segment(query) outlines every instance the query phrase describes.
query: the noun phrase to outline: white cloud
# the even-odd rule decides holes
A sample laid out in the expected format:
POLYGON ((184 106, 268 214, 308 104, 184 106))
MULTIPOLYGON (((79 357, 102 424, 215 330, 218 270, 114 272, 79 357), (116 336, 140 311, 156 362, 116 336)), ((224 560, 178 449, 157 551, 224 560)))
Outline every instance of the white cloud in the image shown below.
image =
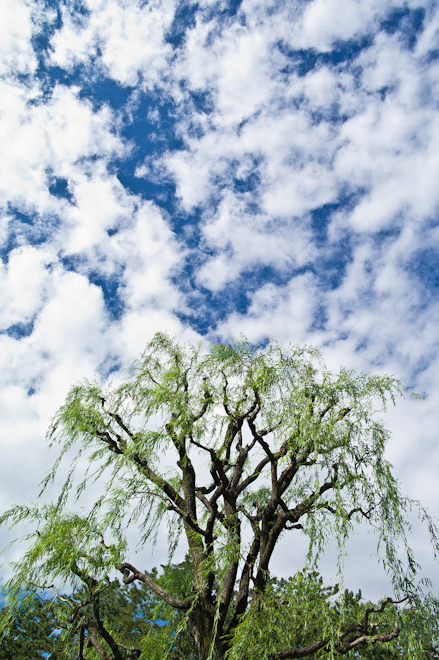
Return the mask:
POLYGON ((66 224, 70 230, 68 235, 64 239, 64 248, 67 253, 89 253, 98 246, 102 254, 106 253, 111 242, 106 231, 127 223, 135 210, 136 203, 134 197, 129 195, 116 176, 108 174, 104 165, 97 163, 84 172, 84 168, 69 177, 71 191, 75 203, 66 210, 66 224))
POLYGON ((363 187, 368 192, 347 220, 358 231, 375 231, 395 223, 395 217, 410 210, 413 215, 426 218, 435 214, 439 203, 439 193, 436 182, 439 165, 438 147, 439 135, 439 124, 434 106, 439 94, 439 83, 431 77, 438 68, 435 64, 425 75, 414 66, 407 56, 389 40, 386 45, 382 43, 364 56, 366 90, 374 77, 375 66, 371 63, 377 58, 377 66, 380 71, 382 59, 386 58, 386 73, 378 71, 378 80, 374 82, 372 90, 389 85, 395 87, 395 91, 390 93, 384 102, 379 102, 374 96, 365 101, 365 109, 346 122, 340 132, 340 137, 343 143, 335 158, 335 172, 353 187, 363 187))
POLYGON ((320 112, 325 109, 330 110, 333 105, 340 101, 342 95, 339 88, 340 84, 339 76, 335 75, 335 72, 327 68, 317 68, 317 70, 311 70, 305 77, 303 82, 305 94, 310 108, 320 112))
POLYGON ((8 265, 0 264, 0 328, 7 328, 13 324, 29 322, 42 305, 49 278, 49 274, 45 266, 53 257, 52 251, 46 248, 40 249, 30 246, 22 246, 10 252, 8 265))
POLYGON ((171 0, 149 3, 122 3, 109 0, 90 0, 87 4, 90 13, 79 21, 77 15, 70 15, 66 9, 63 10, 63 27, 55 33, 51 41, 51 63, 70 70, 78 63, 90 64, 97 56, 98 47, 102 55, 96 60, 107 76, 124 85, 134 86, 138 84, 140 75, 144 85, 149 87, 160 82, 161 76, 165 71, 171 52, 171 46, 165 43, 164 38, 171 25, 174 14, 175 3, 171 0))
POLYGON ((214 37, 210 25, 198 22, 196 29, 190 31, 186 44, 185 54, 179 63, 177 71, 183 77, 187 79, 192 89, 210 89, 215 97, 217 113, 215 119, 217 125, 235 124, 250 116, 267 103, 272 95, 276 80, 273 75, 283 59, 278 51, 272 49, 264 31, 255 30, 251 31, 235 23, 219 37, 214 37))
POLYGON ((334 42, 353 39, 365 34, 372 28, 377 17, 383 15, 383 11, 389 7, 390 3, 385 0, 375 0, 365 3, 360 0, 315 0, 306 6, 302 19, 293 31, 294 35, 291 41, 298 48, 315 48, 321 51, 329 51, 334 42))
POLYGON ((37 61, 31 43, 31 38, 33 34, 32 13, 32 9, 31 5, 20 0, 1 0, 0 5, 0 11, 2 18, 0 22, 0 75, 15 74, 26 74, 34 72, 37 65, 37 61))
POLYGON ((34 341, 42 340, 46 351, 51 355, 61 357, 63 350, 70 361, 78 357, 93 352, 93 363, 99 355, 104 356, 103 349, 96 350, 99 345, 105 319, 105 315, 101 289, 90 283, 87 278, 76 273, 63 271, 56 269, 53 279, 54 294, 44 307, 36 322, 36 329, 33 337, 34 341))
POLYGON ((133 224, 116 236, 116 242, 119 250, 124 252, 125 274, 125 299, 128 306, 135 311, 146 307, 166 310, 165 314, 182 306, 181 296, 169 279, 179 263, 183 253, 177 244, 173 235, 156 206, 147 202, 140 206, 135 216, 133 224))

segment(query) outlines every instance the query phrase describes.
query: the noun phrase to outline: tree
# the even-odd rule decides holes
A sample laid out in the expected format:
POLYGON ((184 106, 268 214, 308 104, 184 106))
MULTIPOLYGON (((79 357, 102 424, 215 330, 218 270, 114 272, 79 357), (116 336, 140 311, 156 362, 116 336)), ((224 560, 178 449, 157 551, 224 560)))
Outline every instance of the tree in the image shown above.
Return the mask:
POLYGON ((376 416, 376 408, 404 393, 400 382, 391 377, 370 375, 342 369, 335 376, 325 368, 318 349, 269 345, 264 351, 245 342, 213 346, 208 355, 199 347, 181 345, 159 332, 147 346, 141 358, 132 364, 122 385, 104 388, 96 381, 73 386, 47 434, 52 444, 59 443, 62 451, 42 487, 53 481, 63 456, 74 459, 56 504, 17 505, 5 514, 2 520, 34 522, 38 527, 24 556, 15 566, 9 588, 13 602, 23 585, 30 589, 58 581, 87 589, 86 601, 92 612, 82 633, 99 657, 122 660, 135 652, 121 645, 116 628, 103 616, 98 603, 115 567, 120 572, 124 584, 143 583, 180 618, 167 651, 176 658, 175 640, 185 628, 193 640, 198 660, 240 660, 297 658, 328 653, 348 654, 370 644, 385 644, 403 638, 414 659, 425 640, 425 622, 438 603, 414 582, 419 568, 406 541, 407 513, 416 505, 421 517, 427 521, 435 551, 439 548, 438 528, 421 505, 402 495, 384 454, 389 434, 376 416), (337 541, 340 555, 355 524, 364 521, 375 528, 380 539, 381 559, 393 582, 393 594, 351 624, 341 611, 337 618, 328 599, 314 598, 297 575, 285 590, 281 606, 270 582, 270 562, 281 535, 305 534, 309 538, 308 565, 314 566, 330 539, 337 541), (165 585, 130 562, 125 534, 135 526, 142 544, 155 536, 163 519, 168 521, 170 557, 182 535, 186 538, 191 574, 190 587, 179 593, 172 581, 165 585), (76 488, 78 498, 90 480, 102 482, 102 493, 85 514, 71 513, 66 508, 80 460, 85 453, 89 463, 76 488), (314 623, 309 637, 301 639, 292 623, 306 610, 314 623), (404 603, 406 615, 396 604, 404 603), (311 613, 318 605, 319 617, 311 613))
POLYGON ((44 601, 36 597, 25 607, 17 607, 13 613, 8 611, 5 605, 2 609, 3 617, 13 614, 8 628, 0 639, 0 660, 45 660, 49 653, 51 660, 61 660, 60 648, 58 644, 57 625, 52 613, 45 605, 44 601))

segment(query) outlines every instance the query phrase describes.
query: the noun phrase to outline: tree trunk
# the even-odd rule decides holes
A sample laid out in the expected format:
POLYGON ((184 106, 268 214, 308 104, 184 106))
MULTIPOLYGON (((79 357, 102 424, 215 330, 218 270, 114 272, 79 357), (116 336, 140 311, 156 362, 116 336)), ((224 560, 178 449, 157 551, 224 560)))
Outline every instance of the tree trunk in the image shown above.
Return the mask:
POLYGON ((211 652, 211 660, 224 660, 224 650, 220 638, 219 630, 214 631, 214 627, 215 611, 213 605, 207 602, 201 597, 189 616, 188 627, 189 632, 194 640, 197 648, 199 660, 208 660, 210 650, 211 652), (211 651, 212 639, 213 641, 213 647, 211 651))

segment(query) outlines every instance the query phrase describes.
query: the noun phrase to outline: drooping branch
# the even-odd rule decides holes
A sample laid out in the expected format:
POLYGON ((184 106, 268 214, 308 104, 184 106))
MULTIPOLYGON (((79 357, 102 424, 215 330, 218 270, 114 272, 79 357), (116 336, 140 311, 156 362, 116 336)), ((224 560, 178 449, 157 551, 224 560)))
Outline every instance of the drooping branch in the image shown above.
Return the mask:
POLYGON ((307 498, 297 506, 289 510, 289 517, 292 522, 297 522, 303 515, 311 510, 314 504, 321 496, 325 492, 335 486, 338 480, 338 464, 334 463, 332 467, 334 471, 334 476, 320 486, 316 492, 314 492, 307 498))
POLYGON ((210 392, 206 389, 205 388, 204 397, 204 401, 202 406, 199 412, 195 413, 191 416, 191 419, 192 425, 202 417, 204 416, 212 399, 212 396, 210 392))
MULTIPOLYGON (((366 511, 363 510, 362 507, 356 507, 350 510, 346 515, 346 520, 350 520, 354 514, 359 513, 365 518, 369 520, 371 516, 372 511, 376 508, 376 505, 371 507, 366 511)), ((321 504, 317 507, 320 509, 325 509, 334 515, 338 513, 330 504, 326 502, 321 504)))
POLYGON ((118 413, 115 413, 105 408, 105 397, 100 398, 102 405, 102 407, 105 413, 109 415, 113 419, 114 419, 122 430, 133 440, 134 434, 130 430, 118 413))
POLYGON ((206 537, 208 535, 208 531, 200 527, 187 513, 176 507, 172 503, 168 502, 166 505, 166 509, 169 511, 173 511, 179 515, 187 524, 194 531, 202 536, 206 537))

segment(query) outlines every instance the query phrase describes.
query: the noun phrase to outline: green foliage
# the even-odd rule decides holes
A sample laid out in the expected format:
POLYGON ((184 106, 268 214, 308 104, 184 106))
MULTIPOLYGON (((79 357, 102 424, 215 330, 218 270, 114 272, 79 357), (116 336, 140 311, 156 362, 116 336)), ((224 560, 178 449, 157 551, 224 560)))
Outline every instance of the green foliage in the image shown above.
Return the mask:
POLYGON ((324 585, 322 577, 315 571, 297 574, 288 580, 272 580, 264 595, 255 599, 235 630, 233 642, 226 660, 267 660, 274 657, 279 648, 297 647, 302 648, 312 645, 320 635, 328 640, 328 644, 315 651, 313 657, 324 660, 340 656, 336 648, 340 648, 339 633, 363 622, 367 611, 371 622, 380 624, 376 633, 385 634, 395 629, 395 621, 400 626, 401 632, 392 645, 372 640, 344 653, 342 657, 360 660, 410 660, 414 657, 430 660, 439 656, 439 645, 421 643, 426 639, 433 640, 438 639, 438 606, 432 602, 416 603, 406 601, 401 605, 390 603, 380 612, 382 603, 365 602, 360 591, 356 594, 346 589, 343 593, 339 593, 338 586, 328 587, 324 585), (419 630, 420 625, 424 627, 423 632, 419 630))
POLYGON ((64 656, 59 640, 59 629, 55 618, 45 602, 36 597, 25 605, 19 606, 10 612, 5 604, 2 609, 2 619, 10 618, 10 623, 0 640, 0 660, 42 660, 50 655, 50 660, 63 660, 64 656))
MULTIPOLYGON (((374 647, 400 639, 413 657, 422 657, 422 645, 435 634, 433 623, 436 601, 423 592, 428 583, 417 584, 418 566, 407 541, 408 515, 414 507, 427 524, 435 553, 439 548, 437 525, 419 503, 404 497, 384 455, 389 435, 378 414, 404 392, 400 382, 389 376, 364 374, 342 368, 336 375, 328 371, 317 348, 282 347, 273 341, 264 351, 245 342, 213 346, 209 355, 196 346, 179 344, 159 332, 129 369, 121 386, 87 381, 73 387, 52 422, 48 435, 51 445, 60 445, 60 453, 42 487, 54 481, 63 457, 69 460, 69 471, 56 504, 17 505, 3 515, 1 522, 28 522, 37 530, 27 537, 28 549, 16 565, 9 586, 11 609, 30 604, 37 589, 55 583, 72 587, 74 598, 64 604, 65 639, 77 639, 99 658, 130 658, 129 638, 106 601, 110 593, 117 603, 119 591, 112 591, 112 571, 119 571, 127 588, 137 581, 147 586, 154 594, 146 630, 140 634, 144 658, 190 657, 195 651, 199 660, 300 657, 300 649, 309 646, 309 653, 365 653, 374 638, 374 647), (361 520, 373 527, 378 534, 380 558, 392 581, 394 595, 379 614, 381 642, 376 639, 376 628, 364 621, 348 634, 346 628, 352 627, 342 605, 336 610, 331 594, 299 572, 290 580, 275 586, 270 576, 270 560, 280 537, 285 534, 305 534, 310 542, 306 568, 311 569, 332 540, 338 545, 341 572, 346 540, 361 520), (154 542, 162 519, 168 521, 170 561, 182 534, 189 546, 186 570, 168 565, 160 577, 140 571, 129 562, 125 531, 136 529, 140 545, 154 542), (82 514, 67 510, 68 497, 79 498, 89 482, 101 484, 100 494, 82 514), (393 635, 396 615, 402 620, 400 633, 393 635), (158 618, 171 622, 167 627, 150 624, 158 618), (394 601, 403 599, 405 604, 403 616, 394 601), (24 587, 29 594, 23 602, 20 595, 24 587)), ((361 618, 363 610, 351 603, 349 611, 361 618)))
POLYGON ((324 587, 320 576, 315 571, 309 575, 298 572, 294 577, 287 580, 271 581, 263 594, 256 594, 249 608, 234 631, 233 643, 227 656, 228 660, 239 660, 243 658, 268 660, 281 648, 304 647, 315 641, 317 635, 322 635, 329 639, 336 629, 337 624, 331 598, 338 590, 324 587))

